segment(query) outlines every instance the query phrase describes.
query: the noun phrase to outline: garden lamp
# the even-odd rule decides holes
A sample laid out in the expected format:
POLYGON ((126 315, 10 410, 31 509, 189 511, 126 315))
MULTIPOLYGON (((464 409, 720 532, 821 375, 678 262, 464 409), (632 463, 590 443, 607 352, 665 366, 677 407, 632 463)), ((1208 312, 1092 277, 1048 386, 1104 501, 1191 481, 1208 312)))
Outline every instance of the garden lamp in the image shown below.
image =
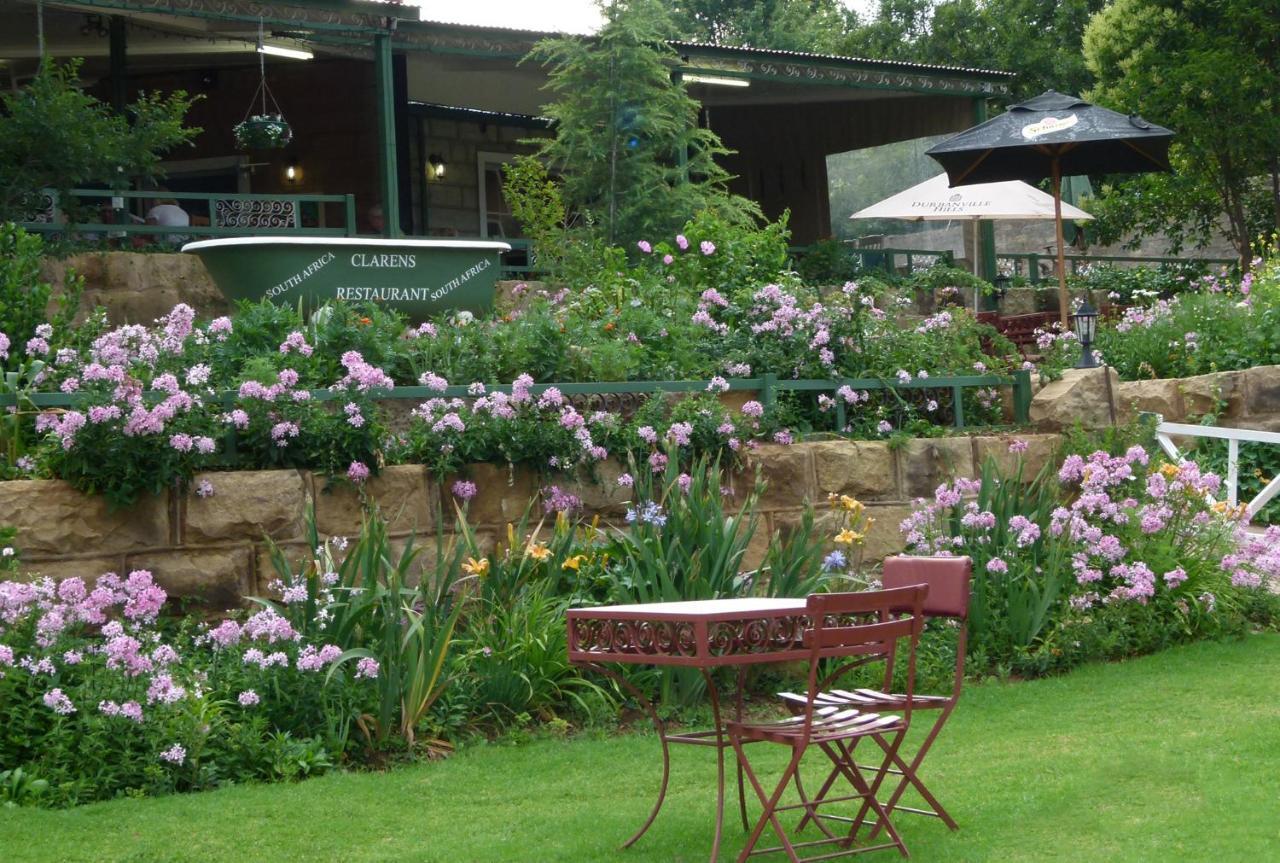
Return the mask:
POLYGON ((444 179, 446 170, 446 162, 442 156, 435 154, 428 155, 428 167, 430 177, 438 181, 444 179))
POLYGON ((1093 353, 1092 346, 1096 333, 1096 328, 1098 313, 1086 296, 1085 301, 1072 317, 1073 328, 1081 345, 1081 356, 1075 368, 1095 368, 1099 366, 1093 353))

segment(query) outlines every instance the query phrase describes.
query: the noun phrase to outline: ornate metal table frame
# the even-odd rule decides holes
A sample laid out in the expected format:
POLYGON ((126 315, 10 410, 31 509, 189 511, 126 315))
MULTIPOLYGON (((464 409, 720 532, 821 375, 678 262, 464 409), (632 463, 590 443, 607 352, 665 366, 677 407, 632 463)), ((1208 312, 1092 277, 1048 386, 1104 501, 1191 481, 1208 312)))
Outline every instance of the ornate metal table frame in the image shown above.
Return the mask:
MULTIPOLYGON (((635 698, 652 720, 662 747, 662 775, 658 796, 646 821, 621 847, 629 847, 639 840, 654 822, 664 802, 670 774, 670 743, 715 747, 717 756, 717 794, 715 830, 710 859, 717 861, 723 832, 725 783, 725 749, 730 746, 721 716, 720 698, 710 672, 719 667, 737 668, 735 715, 741 719, 743 682, 746 666, 808 659, 809 653, 801 644, 809 619, 805 613, 806 599, 750 598, 621 605, 568 610, 568 660, 615 680, 635 698), (623 677, 603 663, 623 663, 697 668, 706 680, 712 708, 714 729, 669 734, 653 705, 623 677)), ((748 829, 742 774, 738 772, 739 809, 744 829, 748 829)))

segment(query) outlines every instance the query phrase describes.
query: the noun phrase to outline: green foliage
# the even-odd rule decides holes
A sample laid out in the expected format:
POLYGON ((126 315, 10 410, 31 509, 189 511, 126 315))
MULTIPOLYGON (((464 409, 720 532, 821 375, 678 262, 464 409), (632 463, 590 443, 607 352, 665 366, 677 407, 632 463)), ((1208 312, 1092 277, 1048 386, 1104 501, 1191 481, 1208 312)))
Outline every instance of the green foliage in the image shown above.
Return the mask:
POLYGON ((594 39, 564 38, 545 40, 535 46, 530 57, 548 68, 548 89, 555 97, 542 111, 555 121, 556 137, 537 140, 539 153, 562 178, 566 210, 580 215, 589 228, 610 243, 629 244, 645 236, 672 232, 697 211, 711 209, 739 222, 759 215, 755 204, 727 193, 728 174, 714 160, 727 153, 716 134, 698 124, 698 104, 672 76, 678 57, 664 40, 673 35, 666 11, 657 0, 621 0, 605 7, 606 23, 594 39))
POLYGON ((1091 16, 1104 6, 1103 0, 941 0, 880 0, 867 18, 850 27, 843 41, 841 54, 1016 72, 1012 95, 1016 99, 1032 96, 1051 88, 1064 92, 1081 92, 1092 80, 1080 51, 1083 31, 1091 16))
POLYGON ((672 20, 683 38, 711 44, 806 52, 835 53, 848 18, 848 12, 835 0, 701 0, 676 0, 671 5, 672 20))
POLYGON ((1280 85, 1280 55, 1276 48, 1280 22, 1274 14, 1260 14, 1256 4, 1242 0, 1210 4, 1173 2, 1169 0, 1117 0, 1092 18, 1084 37, 1084 56, 1098 83, 1091 96, 1115 109, 1141 113, 1177 131, 1173 152, 1177 172, 1175 180, 1146 180, 1140 185, 1115 190, 1119 195, 1141 195, 1119 222, 1131 230, 1151 231, 1165 225, 1191 225, 1174 233, 1202 238, 1216 219, 1225 220, 1226 233, 1238 250, 1243 267, 1254 257, 1252 245, 1261 219, 1280 229, 1280 200, 1249 194, 1255 177, 1280 173, 1275 154, 1280 137, 1280 113, 1275 108, 1275 94, 1280 85))
MULTIPOLYGON (((397 552, 388 536, 386 522, 374 507, 363 514, 360 536, 338 561, 334 543, 319 539, 313 513, 308 515, 309 558, 296 570, 282 550, 270 542, 273 567, 284 588, 305 591, 305 600, 278 609, 303 634, 323 639, 343 649, 342 658, 328 670, 330 679, 349 661, 359 669, 362 661, 373 660, 378 691, 376 708, 354 720, 371 748, 380 749, 401 738, 413 747, 419 726, 447 684, 446 664, 463 606, 457 591, 464 554, 464 544, 437 536, 435 567, 425 567, 418 561, 422 551, 411 536, 397 552)), ((427 747, 438 746, 438 741, 427 740, 427 747)))
POLYGON ((4 111, 0 113, 0 221, 22 221, 35 206, 35 196, 42 188, 52 188, 69 201, 68 190, 87 184, 125 185, 137 177, 155 177, 163 154, 190 141, 201 130, 183 126, 183 119, 194 100, 181 90, 169 94, 143 93, 122 115, 80 89, 78 60, 60 66, 51 60, 44 62, 35 78, 25 87, 3 97, 4 111))

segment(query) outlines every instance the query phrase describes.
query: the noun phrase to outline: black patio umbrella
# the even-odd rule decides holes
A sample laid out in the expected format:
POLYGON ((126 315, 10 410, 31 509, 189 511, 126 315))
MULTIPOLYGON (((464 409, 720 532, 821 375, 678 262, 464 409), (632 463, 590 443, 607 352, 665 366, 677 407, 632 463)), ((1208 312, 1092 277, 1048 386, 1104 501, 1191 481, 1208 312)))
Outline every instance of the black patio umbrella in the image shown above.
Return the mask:
POLYGON ((926 152, 945 168, 952 186, 1010 180, 1035 181, 1051 177, 1055 211, 1060 300, 1063 326, 1069 325, 1069 302, 1066 288, 1063 228, 1061 213, 1061 179, 1063 175, 1171 171, 1167 153, 1174 133, 1134 115, 1125 115, 1052 90, 1010 107, 1008 111, 936 145, 926 152))

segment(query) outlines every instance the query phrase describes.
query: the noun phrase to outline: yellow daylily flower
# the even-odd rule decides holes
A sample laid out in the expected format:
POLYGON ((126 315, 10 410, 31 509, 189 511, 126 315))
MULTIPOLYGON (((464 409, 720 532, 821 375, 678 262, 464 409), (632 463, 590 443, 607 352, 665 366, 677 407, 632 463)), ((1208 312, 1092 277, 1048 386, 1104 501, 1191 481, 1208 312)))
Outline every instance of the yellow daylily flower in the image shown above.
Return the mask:
POLYGON ((846 511, 859 513, 866 507, 861 502, 847 495, 842 495, 839 499, 840 507, 846 511))
POLYGON ((462 570, 470 575, 483 576, 488 573, 490 565, 488 558, 482 558, 478 560, 474 558, 469 558, 467 562, 462 565, 462 570))
POLYGON ((577 554, 565 560, 562 564, 562 570, 569 570, 578 571, 581 565, 589 558, 584 554, 577 554))
POLYGON ((532 557, 538 561, 544 561, 550 557, 552 553, 549 547, 544 543, 534 543, 529 546, 526 552, 527 555, 532 557))
POLYGON ((1167 463, 1160 467, 1160 472, 1166 477, 1172 479, 1178 474, 1178 467, 1171 463, 1167 463))
POLYGON ((835 537, 834 541, 838 544, 844 544, 851 545, 856 543, 860 543, 864 540, 864 535, 847 528, 838 533, 835 537))

